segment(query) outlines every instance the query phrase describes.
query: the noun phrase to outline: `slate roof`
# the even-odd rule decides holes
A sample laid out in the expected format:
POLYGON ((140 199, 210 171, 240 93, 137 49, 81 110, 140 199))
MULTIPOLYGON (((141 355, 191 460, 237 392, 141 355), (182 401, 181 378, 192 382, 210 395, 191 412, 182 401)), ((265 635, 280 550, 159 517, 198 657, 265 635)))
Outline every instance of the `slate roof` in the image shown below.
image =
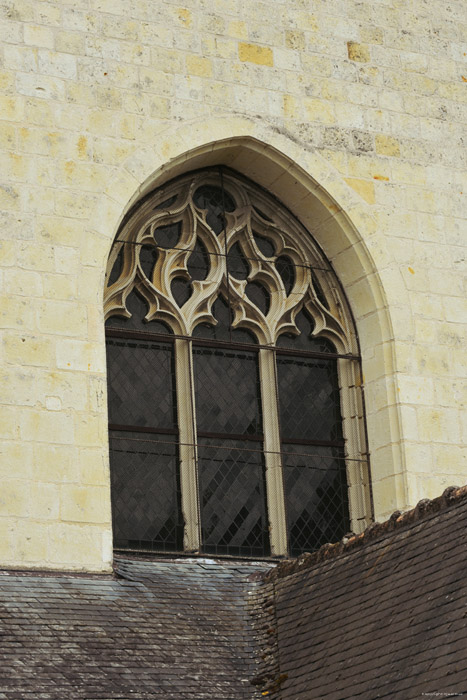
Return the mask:
POLYGON ((203 559, 116 560, 116 577, 25 572, 0 572, 0 700, 147 700, 158 697, 170 700, 252 700, 266 697, 276 700, 421 700, 428 697, 458 697, 467 692, 467 487, 447 490, 442 498, 421 502, 417 508, 403 515, 396 513, 389 521, 297 560, 282 563, 215 561, 203 559))
POLYGON ((460 697, 467 692, 467 487, 460 489, 448 489, 443 496, 432 501, 422 501, 414 510, 404 514, 396 513, 384 525, 374 525, 366 533, 292 562, 282 564, 266 576, 277 619, 276 638, 278 657, 278 691, 269 695, 284 700, 419 700, 438 697, 460 697))
POLYGON ((215 562, 207 560, 139 561, 117 559, 117 578, 4 573, 0 578, 0 699, 31 700, 122 700, 155 698, 200 700, 205 699, 243 700, 262 696, 249 684, 256 668, 246 590, 258 585, 247 582, 251 572, 266 569, 272 564, 215 562))

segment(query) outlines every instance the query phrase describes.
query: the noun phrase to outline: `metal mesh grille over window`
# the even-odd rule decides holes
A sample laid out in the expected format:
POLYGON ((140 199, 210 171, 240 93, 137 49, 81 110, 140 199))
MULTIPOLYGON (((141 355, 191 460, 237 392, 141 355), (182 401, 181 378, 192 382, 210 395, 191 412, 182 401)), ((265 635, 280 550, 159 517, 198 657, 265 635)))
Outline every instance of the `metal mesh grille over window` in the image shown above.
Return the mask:
POLYGON ((370 516, 368 463, 364 436, 363 401, 356 339, 344 295, 331 268, 315 242, 284 206, 246 179, 224 167, 192 173, 167 184, 151 194, 128 214, 115 240, 109 260, 105 301, 108 360, 110 445, 114 539, 118 548, 197 552, 237 556, 294 556, 340 538, 351 529, 361 532, 370 516))

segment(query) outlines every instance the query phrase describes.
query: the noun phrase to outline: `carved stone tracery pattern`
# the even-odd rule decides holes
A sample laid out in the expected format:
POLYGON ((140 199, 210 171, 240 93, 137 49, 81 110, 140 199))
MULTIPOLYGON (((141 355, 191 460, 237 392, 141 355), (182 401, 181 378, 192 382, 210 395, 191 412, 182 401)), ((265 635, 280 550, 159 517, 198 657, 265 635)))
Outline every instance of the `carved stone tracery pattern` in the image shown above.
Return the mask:
POLYGON ((331 341, 340 353, 355 352, 355 342, 343 312, 345 305, 325 259, 310 237, 295 220, 259 189, 228 174, 223 175, 225 190, 224 198, 225 222, 222 212, 214 223, 212 210, 200 207, 209 192, 222 199, 218 172, 202 172, 178 180, 147 199, 122 228, 110 256, 108 279, 114 264, 120 263, 121 271, 117 279, 107 286, 105 300, 106 318, 115 315, 130 317, 125 302, 134 288, 148 304, 145 321, 161 320, 177 335, 190 336, 200 323, 217 324, 212 312, 213 303, 220 295, 228 301, 233 312, 232 327, 248 329, 262 345, 274 345, 283 333, 299 334, 294 318, 304 306, 315 323, 312 335, 324 337, 331 341), (208 271, 204 279, 194 279, 189 270, 192 256, 207 258, 208 271), (268 299, 268 310, 265 314, 251 298, 251 284, 268 299), (180 305, 174 293, 174 284, 182 281, 187 285, 189 298, 180 305), (149 276, 143 268, 141 256, 152 248, 155 254, 155 263, 149 276), (291 290, 286 288, 279 270, 293 270, 291 290), (246 278, 239 279, 235 269, 236 265, 248 267, 246 278), (264 254, 266 241, 273 250, 272 256, 264 254), (173 234, 172 241, 168 240, 170 230, 173 234), (228 265, 232 257, 235 265, 228 265))

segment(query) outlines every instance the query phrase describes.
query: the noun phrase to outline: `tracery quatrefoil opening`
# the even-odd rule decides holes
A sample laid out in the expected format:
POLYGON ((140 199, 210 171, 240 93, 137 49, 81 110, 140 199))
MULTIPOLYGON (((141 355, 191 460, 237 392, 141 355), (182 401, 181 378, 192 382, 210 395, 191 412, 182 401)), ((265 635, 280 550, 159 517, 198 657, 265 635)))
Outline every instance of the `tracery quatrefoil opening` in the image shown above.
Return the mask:
POLYGON ((154 191, 128 215, 115 240, 109 260, 105 301, 108 348, 113 523, 117 546, 196 551, 251 556, 296 554, 342 536, 350 526, 359 531, 368 519, 368 479, 356 339, 345 299, 328 262, 310 235, 282 205, 253 183, 222 167, 188 174, 154 191), (165 386, 161 386, 160 374, 165 373, 165 386))

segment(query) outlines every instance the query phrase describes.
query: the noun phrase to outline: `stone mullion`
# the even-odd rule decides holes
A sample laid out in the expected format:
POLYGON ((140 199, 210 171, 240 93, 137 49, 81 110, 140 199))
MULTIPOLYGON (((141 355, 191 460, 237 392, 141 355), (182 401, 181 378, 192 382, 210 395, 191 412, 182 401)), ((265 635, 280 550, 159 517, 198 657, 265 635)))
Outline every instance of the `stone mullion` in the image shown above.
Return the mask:
POLYGON ((262 400, 266 482, 271 554, 274 556, 287 555, 287 532, 281 451, 277 389, 275 359, 275 354, 273 350, 261 349, 259 353, 259 365, 262 400))
POLYGON ((371 504, 369 500, 369 469, 368 460, 365 448, 366 442, 364 433, 362 395, 360 368, 357 362, 349 359, 338 359, 338 373, 340 389, 342 424, 345 442, 347 483, 349 492, 349 509, 351 530, 356 533, 362 532, 370 523, 371 504))
POLYGON ((200 551, 200 527, 198 493, 197 464, 196 429, 193 371, 192 358, 192 342, 178 338, 175 342, 177 407, 180 445, 179 444, 181 497, 182 510, 184 521, 184 550, 192 552, 200 551))

